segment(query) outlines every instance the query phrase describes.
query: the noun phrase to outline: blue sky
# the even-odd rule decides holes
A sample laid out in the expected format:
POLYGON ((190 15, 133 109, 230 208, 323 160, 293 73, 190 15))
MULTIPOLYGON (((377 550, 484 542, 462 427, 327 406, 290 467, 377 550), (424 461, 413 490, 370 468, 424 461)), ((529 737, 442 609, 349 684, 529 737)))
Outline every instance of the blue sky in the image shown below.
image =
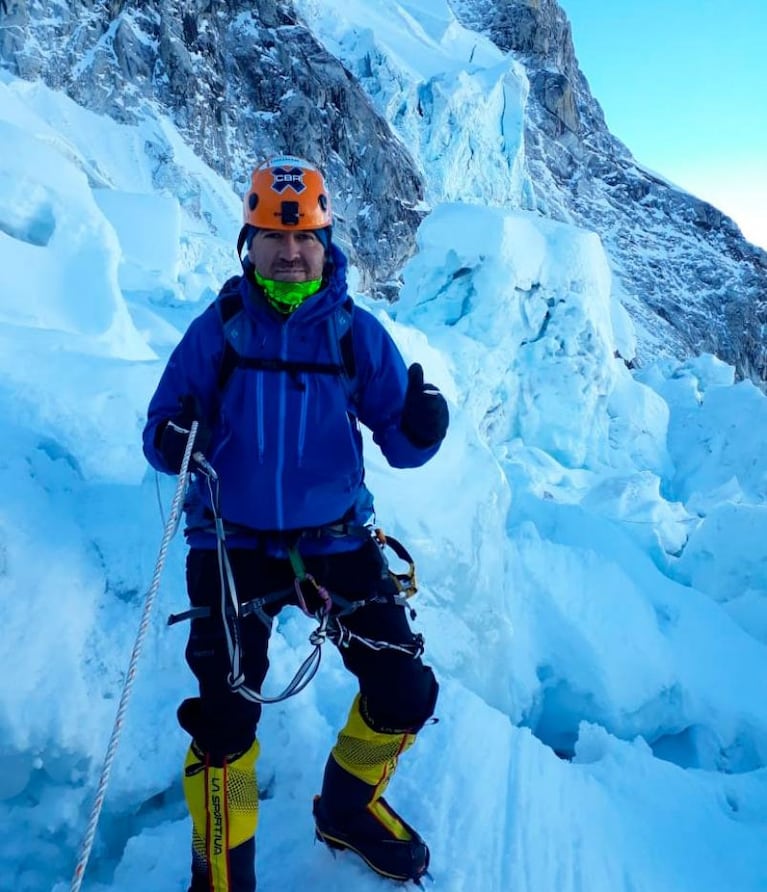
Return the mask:
POLYGON ((559 0, 571 22, 577 58, 596 98, 601 104, 611 131, 627 145, 638 161, 713 204, 733 217, 749 239, 767 248, 767 44, 767 4, 762 0, 740 0, 725 5, 717 0, 625 0, 612 4, 598 4, 591 0, 559 0))

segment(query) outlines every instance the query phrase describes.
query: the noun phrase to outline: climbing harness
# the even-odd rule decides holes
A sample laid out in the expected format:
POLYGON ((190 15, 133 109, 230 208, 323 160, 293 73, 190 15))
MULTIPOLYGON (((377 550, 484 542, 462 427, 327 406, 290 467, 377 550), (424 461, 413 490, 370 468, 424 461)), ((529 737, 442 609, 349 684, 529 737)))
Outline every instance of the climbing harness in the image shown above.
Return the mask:
MULTIPOLYGON (((221 597, 219 614, 223 624, 230 665, 227 681, 231 690, 250 701, 261 704, 279 703, 302 691, 316 675, 320 665, 322 644, 329 639, 340 648, 349 647, 353 641, 375 650, 396 650, 418 659, 424 651, 423 635, 414 635, 412 644, 400 644, 363 637, 349 630, 343 623, 343 617, 364 604, 380 600, 390 602, 391 597, 375 596, 366 600, 350 601, 336 593, 331 593, 306 570, 296 541, 286 548, 295 578, 292 587, 273 591, 262 597, 240 603, 226 544, 226 530, 220 509, 220 490, 218 474, 203 455, 198 452, 194 454, 195 470, 205 478, 210 500, 212 519, 215 532, 221 597), (263 608, 293 595, 305 615, 316 620, 318 624, 309 637, 312 650, 283 691, 274 696, 266 696, 246 685, 242 664, 241 619, 254 614, 270 628, 272 620, 263 608)), ((340 523, 321 528, 321 532, 339 535, 373 536, 379 547, 389 546, 408 566, 407 572, 398 573, 388 570, 397 591, 393 602, 403 605, 418 591, 413 558, 399 541, 367 526, 340 523)), ((193 607, 183 612, 169 616, 168 626, 187 620, 212 617, 210 607, 193 607)))
POLYGON ((105 794, 117 748, 129 699, 134 683, 138 661, 149 624, 150 616, 157 593, 170 542, 178 528, 194 442, 199 424, 195 420, 190 427, 177 485, 164 531, 151 583, 146 596, 138 631, 131 655, 109 743, 107 749, 88 825, 81 844, 80 852, 71 883, 71 892, 79 892, 92 848, 105 794))

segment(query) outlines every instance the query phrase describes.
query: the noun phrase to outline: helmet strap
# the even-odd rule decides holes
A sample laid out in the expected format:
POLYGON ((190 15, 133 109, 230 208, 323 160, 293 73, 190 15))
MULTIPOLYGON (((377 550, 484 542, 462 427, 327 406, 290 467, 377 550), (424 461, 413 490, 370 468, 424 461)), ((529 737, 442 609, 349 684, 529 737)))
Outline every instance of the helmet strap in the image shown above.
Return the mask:
POLYGON ((241 229, 238 237, 237 244, 237 254, 242 263, 242 250, 246 242, 250 226, 246 223, 241 229))

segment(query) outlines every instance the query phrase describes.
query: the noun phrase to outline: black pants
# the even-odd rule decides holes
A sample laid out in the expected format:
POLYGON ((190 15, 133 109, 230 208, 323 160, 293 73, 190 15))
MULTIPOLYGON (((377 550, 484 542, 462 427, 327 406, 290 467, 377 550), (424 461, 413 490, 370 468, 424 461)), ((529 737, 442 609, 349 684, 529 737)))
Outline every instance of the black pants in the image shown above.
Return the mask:
MULTIPOLYGON (((223 625, 220 615, 221 587, 217 554, 214 550, 191 549, 187 561, 187 585, 191 605, 210 607, 211 617, 193 619, 185 656, 199 683, 199 698, 186 701, 179 710, 179 721, 205 751, 219 757, 247 749, 253 742, 262 707, 231 691, 226 679, 231 670, 223 625)), ((418 731, 434 712, 438 688, 433 672, 420 659, 392 649, 375 650, 354 640, 340 651, 343 663, 359 680, 362 714, 373 729, 384 732, 418 731)), ((379 546, 371 539, 355 551, 305 558, 306 570, 324 587, 350 601, 362 601, 376 595, 376 602, 366 603, 341 618, 344 626, 355 634, 378 641, 410 645, 414 640, 404 607, 393 602, 395 591, 379 546)), ((258 550, 233 549, 229 552, 238 598, 241 603, 292 587, 295 575, 288 559, 268 557, 258 550)), ((241 619, 242 668, 247 686, 259 692, 268 668, 267 652, 270 629, 258 615, 250 614, 241 619)), ((288 594, 263 609, 273 618, 287 604, 297 604, 296 594, 288 594)))

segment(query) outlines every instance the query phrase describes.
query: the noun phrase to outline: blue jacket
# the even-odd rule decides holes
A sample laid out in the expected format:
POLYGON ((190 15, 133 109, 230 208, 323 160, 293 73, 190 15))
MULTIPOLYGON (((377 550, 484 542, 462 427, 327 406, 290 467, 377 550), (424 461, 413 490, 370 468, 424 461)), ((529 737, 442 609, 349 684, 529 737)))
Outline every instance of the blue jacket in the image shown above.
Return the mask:
MULTIPOLYGON (((177 414, 181 396, 195 394, 213 434, 207 457, 220 479, 220 513, 230 528, 226 540, 237 547, 256 543, 249 531, 276 533, 322 527, 343 520, 357 525, 370 521, 373 509, 372 497, 364 484, 363 448, 359 422, 365 425, 390 465, 400 468, 421 466, 435 454, 439 445, 425 449, 414 446, 399 429, 408 373, 401 355, 380 321, 361 307, 354 306, 351 319, 356 384, 353 395, 341 377, 302 371, 294 375, 281 370, 235 368, 222 392, 217 382, 226 340, 219 309, 222 295, 194 320, 172 353, 150 404, 143 438, 144 452, 152 467, 169 473, 154 443, 158 425, 177 414)), ((235 280, 244 309, 237 327, 237 353, 247 357, 327 364, 337 362, 338 345, 332 344, 330 320, 348 301, 345 255, 333 244, 330 279, 325 287, 285 318, 274 311, 247 275, 235 280)), ((188 542, 194 547, 213 547, 216 541, 210 525, 210 497, 206 480, 194 475, 185 504, 188 542)), ((360 543, 324 538, 309 550, 332 551, 357 547, 360 543)))

